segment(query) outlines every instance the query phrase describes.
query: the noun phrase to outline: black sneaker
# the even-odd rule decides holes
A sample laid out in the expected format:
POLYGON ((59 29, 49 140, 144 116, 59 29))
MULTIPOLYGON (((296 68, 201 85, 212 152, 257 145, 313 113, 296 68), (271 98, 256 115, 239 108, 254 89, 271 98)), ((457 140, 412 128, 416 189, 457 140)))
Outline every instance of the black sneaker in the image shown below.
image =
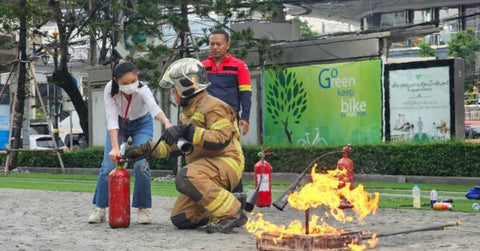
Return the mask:
POLYGON ((206 227, 206 232, 210 234, 211 233, 222 233, 226 234, 231 232, 234 228, 243 226, 248 221, 248 217, 245 214, 241 208, 239 212, 235 217, 225 219, 214 223, 209 223, 206 227))

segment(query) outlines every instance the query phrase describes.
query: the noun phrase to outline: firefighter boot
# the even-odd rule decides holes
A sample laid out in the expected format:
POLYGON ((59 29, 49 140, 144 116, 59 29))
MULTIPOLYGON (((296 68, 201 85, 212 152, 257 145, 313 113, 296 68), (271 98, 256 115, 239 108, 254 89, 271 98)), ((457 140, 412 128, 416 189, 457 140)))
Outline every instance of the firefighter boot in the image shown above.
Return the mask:
POLYGON ((240 209, 236 216, 222 220, 216 222, 212 222, 206 225, 206 232, 209 233, 222 233, 226 234, 231 232, 234 228, 243 226, 247 221, 248 219, 243 210, 244 209, 240 209))

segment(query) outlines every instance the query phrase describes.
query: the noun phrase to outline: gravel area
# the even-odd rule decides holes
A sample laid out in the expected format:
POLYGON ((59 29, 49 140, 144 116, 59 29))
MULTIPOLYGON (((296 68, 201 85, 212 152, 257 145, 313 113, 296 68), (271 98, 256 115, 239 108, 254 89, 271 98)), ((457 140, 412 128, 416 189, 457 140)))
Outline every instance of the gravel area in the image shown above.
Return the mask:
MULTIPOLYGON (((176 198, 153 197, 152 224, 142 225, 136 222, 136 209, 132 209, 132 222, 129 228, 111 229, 107 223, 99 224, 88 224, 86 220, 92 207, 91 200, 93 195, 89 193, 64 192, 12 189, 0 189, 0 250, 175 250, 256 250, 256 238, 241 227, 231 234, 206 234, 203 229, 187 230, 178 230, 171 223, 169 219, 170 210, 176 198)), ((332 222, 335 226, 354 230, 370 230, 381 235, 394 234, 390 236, 381 237, 375 250, 480 250, 480 213, 463 213, 444 211, 381 209, 375 215, 366 217, 364 225, 356 223, 343 224, 332 222), (419 231, 403 234, 395 234, 405 230, 417 230, 439 225, 452 224, 458 221, 463 221, 463 225, 450 228, 446 230, 419 231)), ((264 213, 264 219, 279 224, 286 224, 293 219, 304 219, 304 214, 288 207, 283 213, 274 208, 262 208, 255 211, 264 213)), ((323 209, 313 209, 311 213, 321 214, 323 209)))

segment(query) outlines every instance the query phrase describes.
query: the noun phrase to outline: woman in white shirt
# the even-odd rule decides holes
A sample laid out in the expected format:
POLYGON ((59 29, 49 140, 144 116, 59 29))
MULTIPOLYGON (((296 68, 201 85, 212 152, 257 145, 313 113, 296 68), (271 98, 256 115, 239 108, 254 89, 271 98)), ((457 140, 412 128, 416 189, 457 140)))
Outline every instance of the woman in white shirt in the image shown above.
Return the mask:
MULTIPOLYGON (((115 165, 115 157, 120 154, 120 143, 125 142, 131 136, 133 140, 133 146, 138 146, 152 140, 153 134, 153 122, 152 117, 164 124, 167 128, 171 126, 170 122, 156 102, 151 91, 148 86, 138 80, 138 73, 135 67, 131 62, 125 61, 121 61, 113 68, 113 79, 105 85, 104 93, 107 127, 107 134, 105 144, 103 161, 102 161, 93 201, 96 207, 91 213, 88 219, 88 223, 99 223, 105 221, 106 207, 108 207, 108 175, 115 165)), ((135 180, 132 207, 139 208, 138 213, 138 222, 144 224, 150 223, 150 218, 147 208, 151 208, 151 198, 150 169, 145 159, 135 162, 134 169, 135 180)))

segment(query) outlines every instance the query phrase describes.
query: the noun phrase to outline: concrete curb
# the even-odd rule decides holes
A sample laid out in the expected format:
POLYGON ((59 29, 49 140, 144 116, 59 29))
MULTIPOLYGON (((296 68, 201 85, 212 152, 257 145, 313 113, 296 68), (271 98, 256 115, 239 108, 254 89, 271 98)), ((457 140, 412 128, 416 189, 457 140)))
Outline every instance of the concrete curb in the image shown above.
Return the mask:
MULTIPOLYGON (((354 177, 355 182, 366 182, 370 181, 375 182, 387 182, 410 183, 425 183, 448 184, 463 184, 467 185, 480 184, 480 177, 455 177, 451 176, 447 177, 435 176, 405 176, 389 175, 367 174, 355 174, 354 177)), ((20 167, 19 170, 27 170, 33 173, 52 173, 61 174, 61 168, 24 167, 20 167)), ((70 174, 98 174, 100 168, 65 168, 65 173, 70 174)), ((272 173, 272 180, 291 182, 295 180, 299 175, 295 173, 272 173)), ((152 177, 162 177, 173 174, 171 170, 151 170, 152 177)), ((247 173, 249 172, 243 174, 243 180, 253 180, 253 173, 247 173)), ((129 172, 132 174, 133 170, 129 168, 129 172)))

